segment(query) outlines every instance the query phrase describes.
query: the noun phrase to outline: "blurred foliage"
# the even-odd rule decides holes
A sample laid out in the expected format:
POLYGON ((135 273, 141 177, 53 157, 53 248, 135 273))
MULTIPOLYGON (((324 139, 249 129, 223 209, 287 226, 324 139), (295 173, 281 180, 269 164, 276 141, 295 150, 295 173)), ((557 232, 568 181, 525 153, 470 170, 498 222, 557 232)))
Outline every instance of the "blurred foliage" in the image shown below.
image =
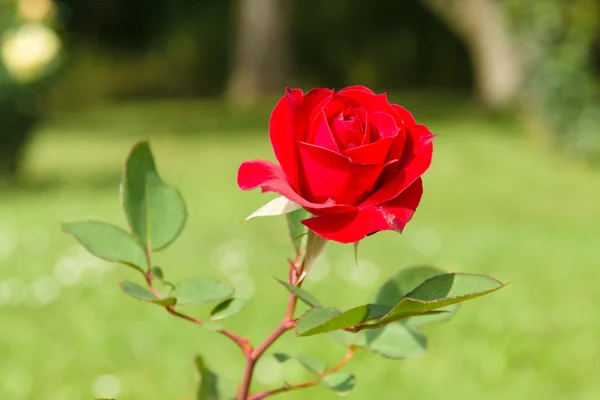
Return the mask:
MULTIPOLYGON (((67 46, 72 49, 68 75, 63 77, 52 98, 58 106, 69 106, 119 98, 133 98, 143 96, 215 96, 224 92, 233 62, 236 0, 172 0, 168 2, 157 0, 108 0, 100 2, 89 0, 63 0, 67 46)), ((385 0, 350 2, 343 0, 292 0, 290 41, 293 79, 288 85, 341 87, 361 82, 377 90, 430 89, 469 90, 472 72, 468 55, 462 43, 448 31, 444 24, 433 16, 418 2, 392 2, 385 0)))
POLYGON ((70 74, 62 76, 60 85, 51 95, 52 102, 63 108, 113 99, 148 97, 214 96, 223 92, 227 84, 232 28, 230 23, 233 1, 211 0, 200 1, 188 0, 102 0, 63 0, 62 3, 66 45, 70 50, 70 58, 66 67, 70 74))
POLYGON ((529 68, 527 85, 530 95, 528 99, 555 139, 556 144, 586 158, 597 157, 600 153, 600 88, 598 78, 598 68, 594 64, 594 46, 600 38, 600 4, 595 0, 538 0, 534 2, 525 2, 518 0, 504 0, 517 33, 521 37, 529 68))
POLYGON ((43 88, 48 77, 58 64, 58 58, 61 42, 51 25, 55 15, 55 9, 52 0, 0 0, 0 120, 2 124, 0 128, 0 179, 13 179, 16 173, 19 157, 30 136, 33 127, 40 116, 38 101, 39 93, 43 88))

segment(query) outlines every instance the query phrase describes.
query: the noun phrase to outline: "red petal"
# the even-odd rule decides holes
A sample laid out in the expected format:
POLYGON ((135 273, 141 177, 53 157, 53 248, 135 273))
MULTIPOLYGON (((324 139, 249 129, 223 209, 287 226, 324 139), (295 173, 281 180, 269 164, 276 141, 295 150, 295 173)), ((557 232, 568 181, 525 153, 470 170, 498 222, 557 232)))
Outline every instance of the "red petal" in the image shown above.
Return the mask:
POLYGON ((322 203, 330 199, 339 204, 348 204, 352 205, 359 204, 372 190, 386 164, 372 165, 366 165, 354 164, 349 158, 329 150, 306 143, 300 142, 299 149, 305 178, 302 183, 302 192, 311 200, 318 203, 322 203))
POLYGON ((401 193, 420 177, 429 167, 431 163, 433 148, 432 142, 434 137, 424 125, 417 125, 416 128, 409 131, 406 137, 406 142, 401 161, 396 174, 390 179, 378 190, 367 199, 360 207, 367 207, 383 203, 398 196, 401 193))
POLYGON ((388 160, 398 159, 401 158, 405 146, 406 138, 406 132, 416 128, 416 123, 412 115, 407 110, 400 106, 392 103, 390 106, 392 108, 393 112, 389 115, 394 118, 397 124, 400 128, 400 132, 398 133, 397 138, 392 145, 388 154, 388 160))
POLYGON ((345 150, 343 154, 350 158, 354 164, 381 164, 385 163, 390 148, 395 138, 389 137, 376 142, 361 146, 345 150))
MULTIPOLYGON (((381 112, 375 112, 368 115, 368 128, 364 136, 366 140, 363 141, 363 145, 345 150, 343 154, 351 158, 354 163, 359 164, 381 164, 394 158, 388 156, 390 148, 395 141, 396 137, 400 131, 393 117, 388 114, 381 112)), ((400 152, 397 158, 403 153, 400 152)), ((401 140, 402 144, 405 141, 401 140)))
POLYGON ((268 161, 260 160, 246 161, 240 166, 237 179, 240 189, 245 190, 251 190, 260 187, 263 192, 275 192, 304 207, 319 210, 327 209, 328 212, 347 212, 356 209, 352 206, 340 205, 330 202, 322 204, 318 204, 308 201, 294 191, 290 185, 285 174, 279 165, 268 161))
POLYGON ((308 143, 331 150, 335 152, 339 152, 340 150, 334 138, 332 133, 326 116, 324 110, 321 110, 318 114, 310 129, 310 134, 307 140, 308 143))
POLYGON ((301 140, 305 140, 308 134, 309 122, 311 111, 321 103, 332 95, 332 91, 328 89, 314 89, 310 91, 305 95, 298 89, 287 89, 285 95, 276 105, 270 117, 269 126, 270 138, 276 158, 285 172, 291 184, 294 188, 298 187, 298 162, 296 143, 301 140))
POLYGON ((382 205, 357 210, 355 212, 311 218, 303 221, 303 224, 323 238, 343 243, 354 243, 360 241, 366 236, 384 230, 394 230, 401 233, 405 226, 411 219, 420 201, 422 194, 422 180, 418 179, 396 198, 382 205))
POLYGON ((374 142, 381 139, 396 136, 399 130, 395 120, 392 116, 384 112, 375 112, 368 114, 368 119, 370 138, 371 141, 374 142))
POLYGON ((350 86, 343 89, 339 91, 341 93, 345 91, 356 90, 358 90, 366 92, 374 95, 374 92, 368 88, 364 86, 360 85, 353 85, 355 86, 350 86))
POLYGON ((391 104, 391 106, 397 114, 400 119, 405 127, 409 129, 411 129, 416 126, 416 122, 414 118, 410 112, 404 108, 396 104, 391 104))
POLYGON ((406 130, 403 126, 399 131, 390 147, 390 149, 387 155, 387 160, 401 159, 403 154, 406 143, 406 130))
POLYGON ((381 111, 392 114, 393 110, 387 100, 387 95, 385 94, 376 95, 371 92, 366 92, 362 90, 352 89, 345 89, 337 92, 341 99, 346 98, 345 102, 351 104, 368 112, 376 112, 381 111))
POLYGON ((303 100, 304 102, 304 109, 305 113, 309 116, 308 120, 308 126, 310 126, 314 120, 318 113, 320 113, 323 107, 331 101, 334 91, 330 89, 315 88, 306 93, 303 100))

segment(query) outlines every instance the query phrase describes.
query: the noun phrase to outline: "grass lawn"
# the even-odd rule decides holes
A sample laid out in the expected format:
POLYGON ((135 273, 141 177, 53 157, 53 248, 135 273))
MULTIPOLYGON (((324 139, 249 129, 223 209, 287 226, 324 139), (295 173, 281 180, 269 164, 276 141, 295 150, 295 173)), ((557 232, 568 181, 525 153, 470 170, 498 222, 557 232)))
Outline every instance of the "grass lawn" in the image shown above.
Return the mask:
MULTIPOLYGON (((273 158, 265 128, 268 109, 249 123, 234 121, 203 103, 121 106, 75 115, 60 116, 42 128, 28 153, 25 187, 0 195, 0 398, 14 400, 66 400, 116 396, 120 399, 157 400, 192 398, 195 385, 192 356, 202 354, 211 368, 234 381, 241 375, 242 361, 237 349, 221 336, 169 316, 159 308, 124 297, 116 283, 138 277, 127 267, 112 267, 87 255, 70 237, 61 233, 57 222, 100 219, 126 226, 117 196, 120 170, 129 147, 139 138, 150 137, 163 179, 179 187, 187 200, 190 218, 181 239, 156 258, 170 280, 206 275, 230 280, 240 293, 254 298, 247 311, 224 321, 227 326, 258 342, 281 319, 287 294, 271 277, 286 275, 286 257, 291 255, 282 217, 239 221, 274 196, 240 192, 236 185, 237 166, 247 158, 273 158)), ((359 267, 354 264, 352 246, 330 244, 305 286, 326 304, 346 308, 373 300, 378 287, 400 267, 429 264, 453 271, 484 273, 513 284, 499 292, 465 305, 451 323, 426 327, 431 344, 427 356, 402 361, 386 360, 375 354, 361 353, 344 370, 357 374, 357 386, 348 399, 600 399, 600 338, 598 272, 600 265, 600 173, 533 148, 517 135, 515 125, 478 116, 431 116, 427 121, 414 114, 438 135, 433 166, 424 178, 425 192, 421 206, 403 235, 387 232, 367 238, 359 247, 359 267)), ((327 337, 295 338, 288 334, 275 349, 318 356, 333 365, 345 352, 327 337)), ((292 363, 281 366, 266 356, 257 371, 255 390, 308 379, 304 371, 292 363)), ((284 399, 334 398, 324 387, 280 396, 284 399)), ((205 316, 211 307, 191 307, 190 311, 205 316)))

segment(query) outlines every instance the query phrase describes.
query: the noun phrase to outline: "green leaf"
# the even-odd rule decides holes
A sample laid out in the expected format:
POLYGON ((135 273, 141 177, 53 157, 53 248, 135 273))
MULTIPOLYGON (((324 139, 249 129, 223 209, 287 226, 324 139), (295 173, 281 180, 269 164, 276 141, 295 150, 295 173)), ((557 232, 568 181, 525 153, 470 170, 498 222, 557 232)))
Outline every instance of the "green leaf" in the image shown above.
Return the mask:
POLYGON ((143 272, 148 266, 146 256, 142 248, 138 245, 130 234, 120 228, 113 225, 102 222, 94 221, 85 221, 83 222, 62 224, 62 229, 66 232, 74 236, 89 252, 95 256, 108 261, 121 263, 143 272))
POLYGON ((401 323, 391 323, 380 329, 370 330, 366 332, 367 345, 365 347, 376 353, 388 358, 399 359, 420 355, 426 352, 427 346, 427 340, 425 336, 415 328, 401 323))
POLYGON ((248 305, 250 301, 249 299, 241 298, 231 298, 223 301, 213 308, 210 319, 213 321, 223 319, 238 313, 248 305))
POLYGON ((358 266, 358 249, 360 242, 354 242, 353 244, 354 252, 354 256, 355 266, 358 266))
POLYGON ((351 332, 339 330, 330 333, 331 337, 336 341, 346 347, 366 347, 367 345, 366 331, 355 332, 351 332))
POLYGON ((236 386, 231 382, 218 376, 208 368, 200 356, 195 356, 195 366, 199 381, 199 385, 196 396, 196 400, 234 400, 236 396, 236 386))
POLYGON ((340 372, 335 372, 320 379, 320 383, 333 391, 338 395, 342 396, 348 394, 355 387, 356 381, 355 376, 351 374, 340 372))
MULTIPOLYGON (((420 267, 413 267, 401 270, 396 274, 382 286, 377 296, 375 303, 385 305, 392 307, 398 303, 398 301, 426 280, 433 277, 444 273, 445 272, 433 267, 425 266, 420 267)), ((452 318, 454 314, 458 309, 458 305, 453 305, 443 309, 444 313, 430 313, 404 319, 403 322, 413 326, 421 326, 434 323, 439 323, 444 322, 452 318)))
POLYGON ((272 200, 247 217, 246 220, 248 220, 256 217, 267 216, 274 216, 291 213, 303 207, 293 202, 282 196, 272 200))
POLYGON ((297 361, 305 368, 316 376, 318 377, 326 371, 326 366, 325 362, 315 358, 303 355, 293 356, 281 353, 275 353, 274 356, 276 360, 282 363, 287 361, 293 359, 297 361))
POLYGON ((139 300, 159 305, 166 306, 171 306, 176 304, 176 299, 172 297, 160 298, 155 295, 148 289, 137 284, 133 282, 125 281, 120 283, 122 290, 127 294, 139 300))
POLYGON ((324 248, 328 241, 325 239, 319 236, 309 229, 308 231, 306 249, 303 262, 304 266, 304 272, 298 281, 302 281, 308 274, 312 268, 316 260, 322 252, 324 248))
POLYGON ((308 317, 312 319, 312 325, 302 319, 308 314, 303 315, 299 320, 297 324, 303 323, 301 333, 297 325, 297 332, 298 336, 309 336, 326 333, 355 326, 368 321, 376 320, 384 316, 390 311, 389 307, 373 304, 369 304, 354 308, 334 316, 327 320, 322 321, 314 318, 309 315, 308 317))
POLYGON ((275 278, 279 283, 285 287, 297 297, 310 307, 321 307, 321 303, 311 294, 305 290, 299 287, 290 284, 277 278, 275 278))
POLYGON ((164 278, 164 274, 161 268, 157 266, 156 266, 152 268, 152 275, 157 278, 161 280, 165 279, 164 278))
POLYGON ((178 305, 196 304, 223 300, 233 296, 234 290, 232 286, 218 282, 219 281, 200 279, 192 279, 176 285, 170 292, 170 297, 176 297, 178 305))
POLYGON ((378 322, 385 323, 449 306, 455 304, 469 300, 491 293, 505 286, 506 285, 488 276, 480 275, 451 273, 436 276, 427 280, 408 294, 394 306, 390 312, 378 322))
POLYGON ((426 280, 438 275, 444 274, 445 272, 434 267, 424 266, 422 267, 413 267, 404 269, 399 271, 382 286, 377 295, 375 303, 385 305, 392 307, 403 297, 423 283, 426 280))
POLYGON ((331 307, 327 308, 318 307, 310 309, 301 316, 296 323, 295 332, 297 336, 303 336, 303 333, 312 329, 324 323, 340 314, 340 312, 336 309, 331 307))
POLYGON ((153 278, 157 280, 164 285, 166 285, 172 288, 175 286, 175 285, 168 281, 164 279, 164 273, 160 267, 156 266, 152 268, 152 274, 153 278))
POLYGON ((178 190, 165 184, 158 175, 150 147, 146 140, 135 145, 128 157, 121 184, 121 200, 130 226, 136 240, 142 247, 157 251, 166 247, 178 237, 184 226, 186 219, 186 213, 185 204, 181 195, 178 190))
POLYGON ((301 221, 307 218, 308 214, 307 211, 302 208, 287 214, 286 215, 287 222, 289 234, 295 249, 296 253, 298 253, 302 247, 302 243, 304 235, 306 234, 307 228, 303 225, 301 221))
POLYGON ((444 274, 430 278, 409 293, 391 308, 385 305, 369 304, 357 307, 341 313, 334 308, 314 308, 300 317, 296 326, 296 334, 300 337, 326 333, 350 328, 377 329, 392 322, 414 316, 426 318, 438 317, 440 313, 444 314, 447 312, 439 309, 493 292, 505 285, 491 278, 479 275, 459 274, 444 274))

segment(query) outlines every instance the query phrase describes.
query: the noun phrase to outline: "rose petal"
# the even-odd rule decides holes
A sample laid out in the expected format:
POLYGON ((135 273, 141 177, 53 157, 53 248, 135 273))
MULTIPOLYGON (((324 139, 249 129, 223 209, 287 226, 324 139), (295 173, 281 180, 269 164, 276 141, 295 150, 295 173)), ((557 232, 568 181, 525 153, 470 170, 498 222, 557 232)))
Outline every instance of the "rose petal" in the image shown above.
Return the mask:
POLYGON ((397 197, 382 205, 360 209, 354 212, 311 218, 301 222, 318 235, 326 239, 344 243, 355 243, 367 236, 379 231, 390 230, 401 232, 412 217, 420 201, 422 194, 422 179, 418 179, 397 197))
POLYGON ((385 94, 376 95, 372 92, 366 92, 362 90, 352 89, 343 89, 336 93, 341 99, 346 98, 345 102, 368 112, 376 112, 381 111, 392 114, 393 110, 387 100, 387 95, 385 94))
MULTIPOLYGON (((363 144, 360 146, 344 150, 343 154, 351 158, 354 163, 361 164, 379 164, 395 158, 399 158, 402 153, 401 150, 397 157, 389 157, 388 155, 390 148, 395 141, 396 137, 400 131, 393 117, 383 112, 376 112, 368 114, 367 129, 364 136, 363 144)), ((403 144, 404 140, 398 140, 403 144)))
POLYGON ((392 145, 391 143, 390 149, 387 155, 387 160, 401 159, 403 154, 406 143, 406 128, 402 127, 394 139, 392 145))
POLYGON ((308 123, 308 127, 314 122, 315 118, 328 103, 331 102, 334 91, 330 89, 315 88, 317 89, 311 89, 304 97, 304 110, 309 116, 308 123))
POLYGON ((365 145, 349 149, 343 151, 343 154, 351 159, 354 164, 382 164, 386 162, 387 155, 391 146, 395 139, 393 136, 379 141, 365 145))
POLYGON ((391 115, 384 112, 374 112, 369 114, 368 120, 370 137, 371 142, 375 142, 384 138, 392 137, 396 136, 399 131, 398 125, 394 119, 391 115))
POLYGON ((404 108, 396 104, 391 104, 392 109, 394 110, 402 122, 402 126, 403 124, 407 129, 411 129, 416 126, 416 122, 414 118, 410 112, 404 108))
POLYGON ((254 160, 245 162, 240 166, 237 177, 238 185, 242 190, 251 190, 260 187, 263 192, 275 192, 304 207, 315 210, 322 210, 327 209, 328 213, 347 212, 357 209, 353 206, 336 204, 332 201, 321 204, 313 203, 305 199, 296 192, 290 185, 285 174, 279 165, 265 160, 254 160))
POLYGON ((416 129, 416 123, 412 115, 407 110, 400 106, 392 103, 391 106, 394 111, 391 115, 394 117, 399 127, 401 128, 397 138, 392 145, 388 154, 388 160, 397 159, 401 157, 406 143, 406 132, 416 129))
POLYGON ((276 158, 285 172, 293 188, 298 188, 298 158, 297 154, 296 143, 301 140, 305 140, 308 133, 310 115, 312 110, 325 100, 331 97, 333 91, 328 89, 314 89, 303 95, 302 91, 298 89, 287 89, 285 94, 275 107, 270 117, 269 126, 270 138, 276 158))
POLYGON ((417 125, 416 128, 409 131, 406 137, 406 144, 401 161, 396 174, 392 177, 378 190, 374 193, 364 202, 359 206, 367 207, 383 203, 396 197, 414 182, 428 169, 431 163, 433 148, 432 142, 434 137, 424 125, 417 125))
POLYGON ((324 110, 322 110, 317 116, 311 127, 309 136, 307 140, 308 143, 331 150, 335 152, 339 152, 340 150, 334 138, 332 133, 326 116, 324 110))
POLYGON ((341 96, 334 92, 331 96, 329 102, 323 107, 323 111, 324 111, 328 119, 332 118, 338 115, 345 110, 352 107, 356 106, 357 104, 355 101, 347 97, 341 96))
POLYGON ((340 92, 352 90, 360 90, 370 94, 373 94, 374 96, 374 92, 370 89, 364 86, 360 85, 353 85, 355 86, 350 86, 343 89, 340 92))
POLYGON ((365 198, 372 190, 386 164, 372 165, 366 165, 354 164, 349 158, 329 150, 306 143, 300 142, 299 147, 304 176, 302 180, 302 191, 312 202, 321 203, 331 199, 339 204, 357 204, 365 198))
POLYGON ((386 184, 389 180, 395 176, 398 170, 398 167, 400 164, 399 160, 395 160, 398 162, 392 163, 393 162, 388 162, 388 164, 384 170, 383 171, 377 184, 376 183, 376 188, 382 188, 384 184, 386 184))
POLYGON ((360 146, 363 141, 365 134, 365 129, 361 117, 357 112, 364 113, 364 111, 351 108, 349 108, 336 115, 329 119, 329 123, 336 141, 341 149, 346 149, 360 146))

